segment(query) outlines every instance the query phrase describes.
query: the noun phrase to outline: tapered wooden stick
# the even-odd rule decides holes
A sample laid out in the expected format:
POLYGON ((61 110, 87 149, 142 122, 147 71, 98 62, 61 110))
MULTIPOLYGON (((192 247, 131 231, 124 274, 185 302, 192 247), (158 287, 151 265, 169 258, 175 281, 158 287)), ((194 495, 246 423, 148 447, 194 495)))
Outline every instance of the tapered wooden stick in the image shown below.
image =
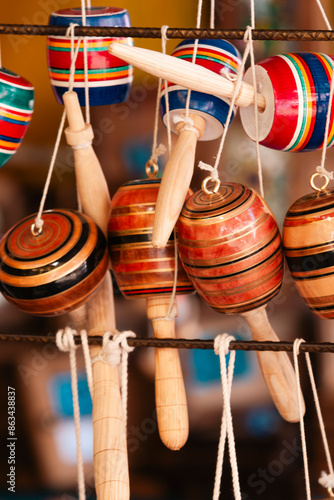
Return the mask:
MULTIPOLYGON (((274 402, 283 418, 290 422, 299 422, 298 390, 295 373, 288 355, 286 352, 280 352, 265 351, 257 353, 260 368, 274 402)), ((246 320, 252 332, 253 339, 260 342, 267 341, 279 341, 279 339, 269 323, 266 311, 266 306, 251 311, 242 313, 242 315, 246 320)), ((303 414, 305 411, 305 406, 303 401, 303 414)))
MULTIPOLYGON (((163 443, 169 448, 173 450, 178 450, 186 443, 189 431, 187 403, 182 371, 179 356, 177 349, 159 348, 155 350, 155 385, 157 418, 160 436, 163 443)), ((174 320, 167 320, 163 319, 166 315, 169 309, 170 297, 152 297, 147 299, 147 312, 148 318, 152 320, 154 334, 156 338, 175 338, 175 324, 174 320)), ((176 301, 173 306, 176 307, 176 301)))
POLYGON ((205 120, 201 115, 191 114, 190 117, 193 121, 195 130, 189 130, 182 128, 176 145, 165 167, 157 200, 156 207, 152 238, 152 245, 157 248, 161 248, 165 246, 173 230, 180 213, 188 191, 191 181, 193 175, 197 140, 203 134, 205 127, 205 120))
MULTIPOLYGON (((122 410, 117 367, 113 367, 101 361, 93 363, 93 384, 94 388, 93 401, 94 468, 95 472, 95 485, 98 500, 126 500, 130 498, 129 487, 128 464, 126 444, 126 432, 122 410)), ((73 147, 78 191, 84 210, 106 234, 110 202, 108 187, 99 162, 91 145, 93 134, 91 126, 84 122, 76 92, 67 92, 63 97, 69 124, 69 128, 65 132, 68 143, 73 147)), ((115 325, 114 306, 111 277, 108 273, 97 293, 88 304, 88 312, 89 334, 102 336, 106 331, 114 331, 115 325)), ((91 347, 91 353, 92 357, 98 356, 101 351, 101 347, 91 347)))
MULTIPOLYGON (((232 98, 234 91, 235 83, 205 68, 171 56, 146 49, 130 46, 122 45, 117 42, 112 42, 109 46, 108 50, 110 54, 114 55, 142 70, 158 77, 175 83, 189 89, 207 93, 223 98, 232 98)), ((239 94, 235 104, 242 107, 246 107, 254 103, 254 87, 246 82, 242 82, 239 94)), ((257 93, 257 102, 259 110, 264 110, 266 105, 265 99, 263 95, 257 93)))

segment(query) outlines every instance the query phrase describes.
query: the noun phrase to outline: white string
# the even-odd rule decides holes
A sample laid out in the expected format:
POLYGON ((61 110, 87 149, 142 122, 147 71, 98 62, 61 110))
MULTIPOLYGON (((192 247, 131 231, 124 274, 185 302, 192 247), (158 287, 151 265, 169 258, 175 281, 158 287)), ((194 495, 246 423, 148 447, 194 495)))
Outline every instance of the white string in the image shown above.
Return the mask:
MULTIPOLYGON (((62 135, 64 128, 66 117, 66 112, 64 108, 58 130, 55 144, 51 159, 49 168, 40 204, 38 212, 33 225, 37 228, 37 233, 41 232, 44 222, 42 216, 46 199, 48 192, 54 167, 59 148, 60 143, 62 135)), ((79 37, 75 51, 74 50, 74 31, 77 24, 71 23, 67 30, 66 35, 71 37, 71 62, 69 80, 69 90, 73 89, 74 78, 75 68, 75 64, 79 51, 81 39, 79 37)), ((32 229, 34 232, 34 227, 32 229)))
POLYGON ((308 461, 306 440, 305 431, 303 411, 303 397, 301 387, 300 373, 299 370, 298 358, 300 346, 305 341, 302 339, 295 339, 293 346, 293 352, 294 366, 296 375, 297 383, 298 398, 299 412, 300 428, 302 448, 303 456, 306 493, 307 500, 311 500, 311 495, 310 482, 308 461))
POLYGON ((93 382, 92 364, 89 347, 87 331, 85 330, 81 330, 80 334, 82 347, 84 358, 87 377, 87 382, 91 398, 93 400, 94 391, 93 382))
MULTIPOLYGON (((202 14, 203 0, 198 0, 196 27, 198 29, 199 29, 201 25, 201 18, 202 14)), ((191 94, 191 90, 188 90, 185 109, 186 111, 185 115, 188 119, 189 115, 190 104, 191 94)), ((195 64, 197 53, 197 51, 199 40, 195 38, 194 47, 192 58, 192 63, 195 64)))
POLYGON ((226 434, 228 439, 230 461, 231 465, 234 496, 236 500, 241 500, 241 495, 238 469, 236 453, 230 400, 236 352, 234 351, 230 352, 230 358, 228 368, 226 366, 226 356, 229 352, 229 346, 231 341, 236 339, 228 334, 223 334, 216 337, 214 343, 214 350, 215 354, 219 355, 220 361, 220 368, 222 384, 223 400, 224 406, 222 416, 221 429, 218 452, 215 479, 213 496, 213 500, 218 500, 220 493, 220 488, 222 472, 226 434))
MULTIPOLYGON (((88 74, 88 66, 87 43, 87 37, 84 37, 83 44, 84 66, 85 93, 85 99, 86 119, 86 123, 90 123, 90 112, 89 97, 88 74)), ((83 26, 86 26, 86 5, 85 0, 81 0, 82 23, 83 26)))
MULTIPOLYGON (((333 67, 332 70, 332 77, 330 87, 330 91, 328 107, 326 119, 325 131, 321 157, 321 161, 320 166, 316 167, 316 172, 327 177, 331 180, 334 178, 334 171, 330 172, 325 169, 325 165, 327 150, 327 144, 329 132, 330 119, 332 110, 334 88, 333 67)), ((327 16, 320 1, 321 0, 316 0, 321 13, 328 30, 333 30, 327 16)))
POLYGON ((211 0, 210 17, 210 29, 214 29, 215 25, 215 0, 211 0))
POLYGON ((73 411, 75 428, 77 453, 78 475, 78 486, 79 500, 85 500, 86 498, 84 473, 83 460, 81 446, 80 423, 80 412, 78 390, 77 368, 76 357, 76 347, 74 340, 74 334, 77 332, 69 327, 67 327, 63 330, 59 330, 56 335, 56 344, 59 350, 63 352, 68 352, 69 354, 71 373, 71 383, 73 406, 73 411))
POLYGON ((121 385, 122 403, 124 420, 126 426, 127 418, 128 381, 128 354, 134 350, 134 347, 129 347, 127 340, 128 338, 137 336, 131 331, 126 331, 120 332, 116 331, 115 335, 107 331, 103 336, 103 341, 102 348, 98 356, 97 356, 92 359, 92 364, 99 361, 109 364, 111 366, 118 366, 121 362, 121 385))
MULTIPOLYGON (((169 156, 171 155, 172 145, 171 125, 170 122, 170 113, 169 98, 168 81, 164 79, 165 95, 166 110, 167 122, 167 130, 168 148, 169 156)), ((164 55, 165 53, 166 55, 166 48, 168 37, 167 39, 167 34, 168 26, 164 24, 161 28, 162 51, 164 55)), ((159 79, 159 90, 161 87, 161 79, 159 79)), ((159 98, 160 100, 160 96, 159 94, 159 98)))
POLYGON ((310 358, 310 354, 307 352, 305 355, 308 371, 312 389, 315 404, 319 425, 326 457, 329 473, 329 474, 323 471, 321 472, 321 476, 319 479, 319 483, 324 487, 328 489, 334 488, 334 473, 332 461, 327 438, 325 427, 316 386, 311 362, 310 358))

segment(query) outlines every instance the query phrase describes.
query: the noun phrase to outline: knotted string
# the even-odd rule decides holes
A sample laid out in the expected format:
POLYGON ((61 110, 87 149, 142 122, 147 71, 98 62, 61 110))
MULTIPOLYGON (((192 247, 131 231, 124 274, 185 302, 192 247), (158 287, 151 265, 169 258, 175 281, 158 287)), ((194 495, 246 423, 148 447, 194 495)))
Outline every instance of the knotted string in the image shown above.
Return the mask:
POLYGON ((134 350, 134 347, 129 346, 127 340, 128 338, 137 336, 131 331, 127 331, 119 332, 117 331, 113 334, 107 331, 103 336, 102 348, 98 356, 94 357, 91 361, 93 365, 97 361, 106 363, 113 367, 121 364, 121 389, 123 413, 125 424, 126 427, 127 417, 128 382, 128 354, 134 350))
POLYGON ((71 383, 73 407, 76 440, 77 462, 78 486, 79 500, 85 500, 86 498, 84 471, 81 443, 80 426, 80 411, 78 391, 77 365, 76 360, 76 352, 77 346, 75 345, 74 336, 77 332, 69 327, 67 327, 63 330, 59 330, 56 335, 56 344, 59 350, 63 352, 69 353, 71 376, 71 383))
POLYGON ((229 351, 230 342, 236 339, 228 334, 221 334, 216 337, 214 343, 214 353, 219 356, 220 362, 220 369, 222 385, 223 401, 224 406, 222 416, 220 437, 219 441, 217 461, 213 496, 213 500, 219 500, 225 443, 227 435, 228 440, 230 461, 232 473, 232 477, 234 496, 236 500, 241 500, 241 494, 240 489, 238 468, 235 445, 231 407, 231 402, 230 402, 236 351, 229 351), (228 370, 226 364, 226 355, 230 352, 228 370))
MULTIPOLYGON (((55 144, 43 192, 38 212, 31 229, 32 233, 36 236, 41 233, 44 221, 43 222, 42 215, 46 199, 48 192, 55 163, 58 152, 66 118, 66 112, 64 108, 58 130, 55 144)), ((81 38, 78 39, 75 51, 74 48, 74 36, 75 28, 79 24, 71 23, 66 32, 66 36, 71 38, 71 62, 69 80, 69 92, 73 89, 76 60, 80 49, 81 38)))

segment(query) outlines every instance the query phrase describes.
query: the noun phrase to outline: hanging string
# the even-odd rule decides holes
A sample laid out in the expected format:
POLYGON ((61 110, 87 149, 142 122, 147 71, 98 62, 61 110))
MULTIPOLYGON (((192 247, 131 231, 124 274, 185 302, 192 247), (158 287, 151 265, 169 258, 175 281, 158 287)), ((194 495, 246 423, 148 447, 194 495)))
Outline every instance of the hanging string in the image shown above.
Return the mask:
MULTIPOLYGON (((46 199, 48 192, 54 167, 59 148, 60 143, 62 135, 64 128, 66 117, 66 112, 64 108, 58 130, 55 144, 44 188, 38 212, 33 225, 31 229, 32 233, 36 236, 41 233, 44 221, 43 222, 42 215, 46 199)), ((66 37, 71 37, 71 61, 69 80, 69 90, 73 90, 75 68, 75 64, 80 48, 81 38, 79 38, 76 47, 75 51, 72 51, 72 47, 74 47, 74 36, 75 26, 79 26, 77 24, 71 23, 66 33, 66 37)))
POLYGON ((82 330, 80 331, 81 343, 83 351, 85 366, 87 378, 87 382, 91 398, 93 400, 94 391, 93 384, 93 380, 92 365, 89 346, 88 339, 87 331, 86 330, 82 330))
POLYGON ((293 347, 293 353, 294 365, 296 376, 297 381, 298 397, 300 428, 302 448, 304 467, 305 484, 306 488, 306 494, 307 500, 311 500, 311 493, 309 471, 307 451, 305 431, 303 411, 303 405, 302 401, 303 397, 301 387, 300 374, 299 369, 298 358, 300 346, 305 341, 302 339, 295 339, 293 347))
POLYGON ((216 355, 219 355, 223 397, 223 409, 220 435, 217 460, 215 479, 214 485, 213 500, 219 500, 225 444, 227 435, 228 439, 230 462, 231 466, 233 487, 235 500, 241 500, 241 493, 240 489, 238 468, 236 455, 232 416, 231 409, 231 402, 230 402, 236 351, 229 352, 229 346, 230 342, 236 339, 228 334, 223 334, 216 337, 214 343, 214 351, 216 355), (230 358, 228 368, 226 366, 226 356, 230 352, 230 358))
POLYGON ((80 426, 80 411, 78 391, 77 366, 76 359, 76 350, 77 346, 75 345, 74 336, 77 332, 69 327, 67 327, 63 330, 59 330, 56 335, 56 344, 59 350, 63 352, 69 353, 71 376, 71 383, 73 406, 73 411, 75 428, 77 455, 77 460, 78 486, 79 500, 85 500, 86 498, 84 471, 81 443, 80 426))
MULTIPOLYGON (((90 110, 89 97, 88 74, 88 65, 87 44, 88 42, 87 37, 84 37, 83 44, 84 67, 85 94, 85 101, 86 107, 85 105, 86 113, 86 123, 90 123, 90 110)), ((81 0, 82 23, 83 26, 86 26, 86 5, 85 0, 81 0)))
MULTIPOLYGON (((198 0, 197 16, 196 27, 198 29, 200 29, 201 23, 202 10, 203 4, 203 0, 198 0)), ((191 97, 191 90, 188 90, 187 95, 186 104, 185 108, 186 112, 185 116, 189 123, 189 125, 192 125, 192 120, 190 123, 189 118, 190 101, 191 97)), ((192 59, 192 63, 195 64, 197 53, 198 44, 199 40, 195 39, 193 52, 192 59)))
MULTIPOLYGON (((316 171, 319 175, 324 176, 328 179, 332 180, 334 177, 334 171, 330 172, 325 169, 326 156, 327 152, 327 144, 329 132, 330 121, 332 110, 333 97, 334 89, 333 66, 333 62, 331 62, 331 67, 332 71, 330 89, 329 99, 326 120, 324 139, 322 150, 321 159, 321 163, 316 169, 316 171)), ((328 30, 333 30, 327 16, 320 1, 321 0, 316 0, 321 13, 328 30)))
MULTIPOLYGON (((167 130, 168 146, 168 150, 169 156, 171 155, 172 147, 172 137, 170 119, 169 93, 168 86, 168 81, 164 79, 165 95, 166 108, 167 122, 167 130)), ((166 48, 168 39, 167 37, 167 33, 168 27, 169 26, 165 25, 161 27, 161 31, 162 49, 163 54, 166 54, 166 48)), ((159 82, 160 83, 159 88, 161 88, 161 83, 159 82)))
POLYGON ((211 0, 210 17, 210 29, 214 29, 215 25, 215 0, 211 0))
POLYGON ((134 350, 134 347, 130 347, 128 344, 127 339, 131 337, 136 337, 135 333, 131 331, 126 331, 120 332, 116 331, 114 334, 107 332, 104 334, 102 348, 98 356, 94 357, 91 361, 92 364, 99 361, 109 364, 111 366, 117 366, 121 363, 121 385, 122 403, 124 420, 126 427, 127 417, 128 382, 128 354, 134 350))

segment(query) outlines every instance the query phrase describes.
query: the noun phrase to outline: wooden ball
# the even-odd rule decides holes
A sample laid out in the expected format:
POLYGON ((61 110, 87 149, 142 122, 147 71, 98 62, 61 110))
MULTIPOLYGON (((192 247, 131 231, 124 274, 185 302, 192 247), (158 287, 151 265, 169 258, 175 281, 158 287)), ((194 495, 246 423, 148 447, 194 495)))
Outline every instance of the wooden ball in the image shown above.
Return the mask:
MULTIPOLYGON (((128 98, 133 78, 133 67, 120 59, 108 53, 108 47, 111 42, 116 40, 129 45, 133 43, 131 38, 93 37, 87 39, 88 76, 89 100, 92 106, 113 104, 123 102, 128 98)), ((62 104, 62 95, 69 89, 69 78, 71 62, 71 39, 63 36, 49 36, 47 40, 47 50, 49 74, 53 90, 57 101, 62 104)), ((130 18, 127 10, 122 8, 106 7, 92 7, 86 9, 86 26, 130 27, 130 18)), ((82 26, 82 13, 81 8, 69 8, 53 12, 50 17, 49 24, 55 26, 69 26, 72 22, 82 26)), ((76 70, 74 80, 74 89, 78 95, 81 106, 85 106, 85 87, 83 42, 80 43, 80 50, 76 62, 76 70)), ((79 37, 75 37, 76 45, 79 37)))
POLYGON ((278 227, 273 215, 264 200, 251 188, 235 183, 223 183, 216 194, 207 194, 201 190, 197 192, 185 202, 178 223, 179 247, 180 258, 187 273, 201 297, 215 310, 228 314, 234 314, 256 309, 265 304, 277 294, 281 287, 283 276, 283 261, 281 240, 278 227))
MULTIPOLYGON (((274 149, 286 151, 311 151, 321 148, 323 144, 329 99, 333 60, 332 56, 319 53, 291 53, 269 57, 255 66, 258 91, 265 97, 266 105, 265 110, 258 114, 259 124, 259 139, 261 144, 274 149)), ((242 124, 247 134, 252 140, 256 140, 256 134, 254 118, 254 105, 240 110, 242 124)), ((332 147, 334 140, 334 117, 332 111, 327 146, 332 147)), ((244 82, 253 83, 252 70, 250 69, 245 73, 244 82)))
MULTIPOLYGON (((166 246, 161 249, 154 248, 151 244, 156 201, 161 179, 144 179, 127 183, 120 187, 112 199, 110 215, 108 226, 108 242, 113 271, 118 285, 125 298, 138 297, 148 297, 162 294, 166 295, 172 293, 175 273, 174 234, 173 232, 166 246)), ((193 287, 186 275, 180 261, 178 266, 176 294, 194 292, 193 287)))
POLYGON ((34 88, 31 83, 22 77, 4 68, 0 68, 0 167, 4 165, 12 156, 17 150, 20 145, 30 123, 34 107, 34 88))
POLYGON ((283 230, 283 242, 285 254, 290 271, 299 292, 311 310, 320 318, 334 318, 334 297, 333 293, 334 281, 334 244, 333 240, 334 228, 334 189, 311 193, 297 200, 289 209, 285 218, 283 230))
MULTIPOLYGON (((203 117, 206 121, 205 131, 199 140, 214 140, 222 135, 230 105, 229 100, 220 98, 212 95, 196 91, 191 91, 190 106, 190 111, 203 117)), ((218 74, 224 69, 231 75, 237 75, 241 64, 241 57, 238 50, 230 43, 224 40, 204 40, 198 40, 197 54, 195 64, 202 66, 218 74)), ((173 132, 177 133, 177 123, 174 122, 173 118, 178 115, 183 115, 186 107, 188 90, 178 85, 168 82, 168 96, 170 115, 171 128, 173 132)), ((184 40, 175 49, 172 53, 172 56, 188 61, 192 62, 195 44, 195 40, 184 40)), ((161 113, 164 122, 167 127, 166 98, 166 91, 163 83, 161 99, 161 113)), ((231 122, 236 111, 236 107, 232 113, 231 122)))
POLYGON ((35 237, 30 229, 35 220, 36 213, 22 220, 5 234, 0 243, 0 285, 1 291, 7 300, 26 312, 41 316, 52 316, 68 312, 85 303, 97 288, 106 273, 108 265, 108 254, 106 241, 102 232, 89 217, 77 211, 58 209, 43 212, 42 217, 44 222, 42 232, 35 237))

